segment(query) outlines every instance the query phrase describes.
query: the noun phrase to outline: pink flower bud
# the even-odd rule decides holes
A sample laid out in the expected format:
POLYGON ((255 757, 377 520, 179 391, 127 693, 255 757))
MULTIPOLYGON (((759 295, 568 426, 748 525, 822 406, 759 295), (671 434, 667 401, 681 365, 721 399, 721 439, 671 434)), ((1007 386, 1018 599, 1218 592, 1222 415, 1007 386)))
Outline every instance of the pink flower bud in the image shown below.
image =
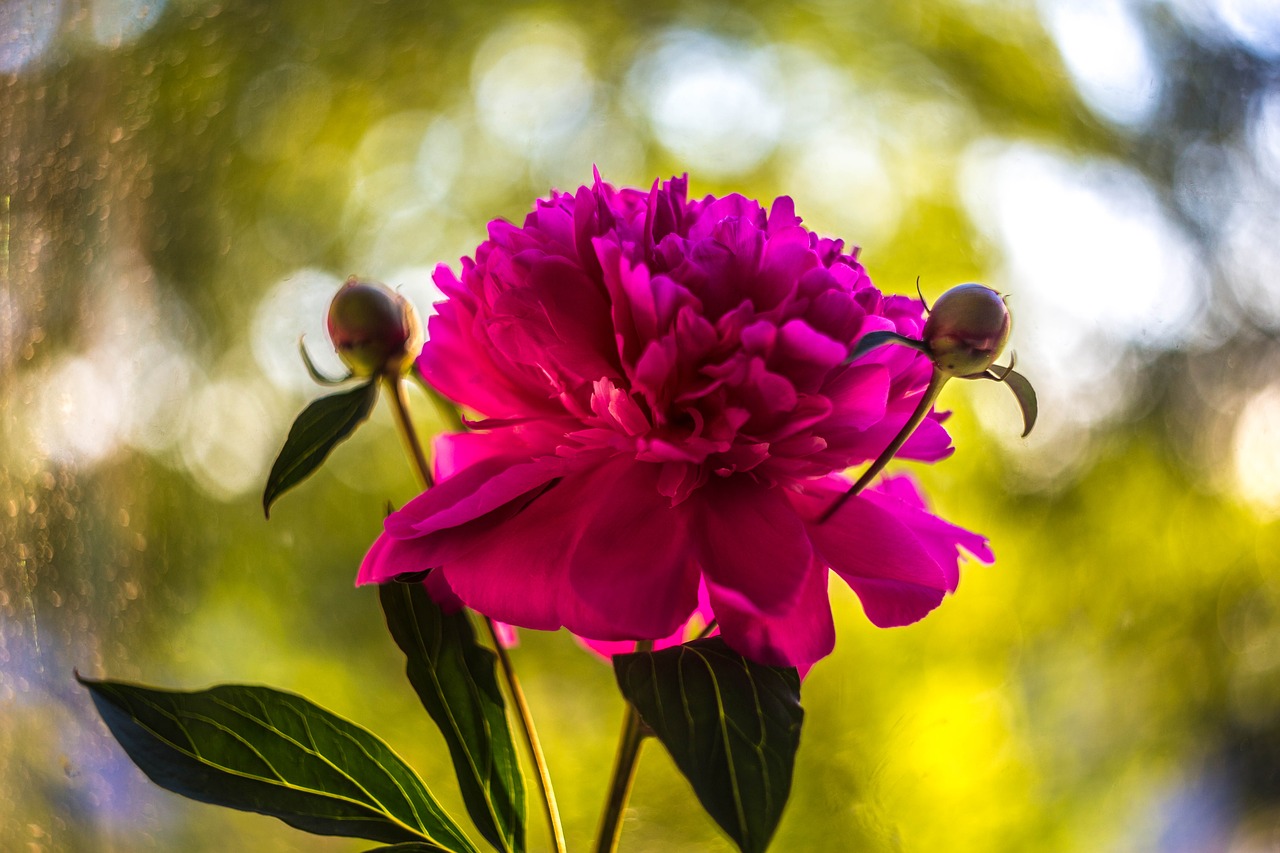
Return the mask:
POLYGON ((980 284, 970 283, 955 286, 938 298, 930 312, 923 331, 923 340, 928 347, 936 368, 944 374, 965 377, 981 374, 989 368, 1001 354, 1010 334, 1011 318, 1004 300, 996 291, 980 284))
POLYGON ((332 300, 328 315, 328 330, 336 351, 355 376, 363 378, 378 375, 398 376, 408 371, 423 343, 421 327, 413 307, 405 298, 380 283, 362 281, 351 275, 332 300))

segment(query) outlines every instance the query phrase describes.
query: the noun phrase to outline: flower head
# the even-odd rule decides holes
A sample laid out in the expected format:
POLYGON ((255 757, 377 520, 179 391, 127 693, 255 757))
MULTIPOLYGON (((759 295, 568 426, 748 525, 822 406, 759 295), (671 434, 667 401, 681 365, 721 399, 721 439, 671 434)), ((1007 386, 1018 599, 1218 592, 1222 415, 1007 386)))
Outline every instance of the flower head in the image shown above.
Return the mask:
MULTIPOLYGON (((445 295, 418 363, 425 378, 446 396, 483 416, 471 433, 440 436, 435 445, 438 485, 392 515, 361 568, 360 582, 382 581, 404 572, 433 568, 435 596, 455 599, 500 621, 538 629, 567 628, 598 641, 671 638, 698 608, 700 587, 727 643, 762 663, 806 665, 828 654, 835 640, 826 582, 832 569, 855 590, 872 622, 884 627, 917 621, 955 589, 960 546, 989 561, 985 540, 930 515, 911 486, 891 480, 848 501, 825 523, 817 519, 848 484, 841 471, 876 457, 909 417, 931 375, 928 357, 890 346, 847 364, 853 343, 872 330, 919 337, 925 323, 919 301, 878 292, 852 250, 805 230, 786 196, 765 208, 739 195, 688 201, 684 178, 643 190, 613 188, 596 178, 594 186, 540 200, 521 226, 498 220, 459 276, 441 265, 434 279, 445 295)), ((950 440, 935 413, 908 440, 900 456, 934 462, 951 453, 950 440)))

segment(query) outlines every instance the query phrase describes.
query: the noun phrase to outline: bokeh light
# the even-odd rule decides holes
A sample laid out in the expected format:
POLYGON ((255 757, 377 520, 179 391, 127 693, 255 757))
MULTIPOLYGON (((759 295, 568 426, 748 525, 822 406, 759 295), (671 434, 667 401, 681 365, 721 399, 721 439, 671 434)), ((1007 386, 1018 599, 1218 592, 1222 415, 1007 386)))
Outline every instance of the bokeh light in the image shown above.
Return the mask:
POLYGON ((1258 509, 1271 516, 1280 515, 1280 386, 1273 385, 1264 389, 1248 400, 1241 413, 1236 428, 1232 450, 1235 475, 1241 494, 1258 509))
POLYGON ((741 174, 761 164, 778 143, 785 111, 776 87, 777 72, 772 52, 695 30, 674 30, 663 34, 639 52, 630 76, 634 95, 645 111, 657 141, 689 170, 715 178, 741 174))
POLYGON ((0 6, 0 72, 11 73, 20 71, 40 59, 52 45, 62 23, 63 11, 63 0, 12 0, 0 6))
POLYGON ((543 20, 507 25, 489 36, 477 51, 472 74, 477 116, 482 126, 495 137, 526 156, 563 142, 574 135, 592 108, 594 82, 587 60, 583 36, 570 25, 543 20))
POLYGON ((1146 44, 1144 35, 1134 16, 1136 10, 1124 0, 1084 0, 1075 3, 1042 2, 1043 12, 1068 69, 1088 104, 1103 117, 1122 125, 1138 125, 1148 120, 1159 103, 1159 75, 1146 44))
POLYGON ((134 42, 155 24, 167 6, 167 0, 93 0, 89 9, 93 40, 104 47, 115 48, 134 42))

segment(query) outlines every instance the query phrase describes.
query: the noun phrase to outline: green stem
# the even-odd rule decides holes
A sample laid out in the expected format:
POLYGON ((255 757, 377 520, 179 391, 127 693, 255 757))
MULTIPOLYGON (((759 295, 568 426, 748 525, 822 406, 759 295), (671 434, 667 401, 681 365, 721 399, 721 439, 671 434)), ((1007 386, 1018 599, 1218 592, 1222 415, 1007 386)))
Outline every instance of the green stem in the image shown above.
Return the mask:
POLYGON ((819 524, 826 522, 845 502, 858 493, 874 479, 895 455, 927 415, 949 376, 934 368, 929 383, 911 416, 887 447, 863 473, 850 489, 836 499, 823 513, 818 519, 819 524))
POLYGON ((506 649, 500 640, 493 620, 486 616, 483 621, 489 632, 501 669, 518 716, 528 749, 537 772, 545 815, 555 851, 562 853, 567 849, 548 766, 535 728, 530 710, 506 649))
MULTIPOLYGON (((537 772, 539 787, 555 852, 565 853, 566 849, 564 836, 548 768, 527 702, 506 649, 499 640, 495 624, 492 619, 481 614, 493 644, 501 670, 518 717, 531 758, 537 772)), ((404 381, 398 377, 385 376, 384 380, 388 387, 390 401, 397 426, 421 486, 426 489, 434 484, 422 447, 409 415, 404 381)))
POLYGON ((388 392, 393 415, 397 428, 421 485, 424 489, 432 487, 434 483, 426 457, 409 414, 404 381, 397 377, 383 375, 383 380, 388 392))
MULTIPOLYGON (((616 754, 605 807, 599 828, 594 849, 595 853, 613 853, 617 850, 622 828, 622 819, 634 780, 640 748, 646 735, 644 724, 634 706, 627 702, 627 710, 616 754)), ((653 645, 651 641, 637 643, 637 651, 649 651, 653 645)))

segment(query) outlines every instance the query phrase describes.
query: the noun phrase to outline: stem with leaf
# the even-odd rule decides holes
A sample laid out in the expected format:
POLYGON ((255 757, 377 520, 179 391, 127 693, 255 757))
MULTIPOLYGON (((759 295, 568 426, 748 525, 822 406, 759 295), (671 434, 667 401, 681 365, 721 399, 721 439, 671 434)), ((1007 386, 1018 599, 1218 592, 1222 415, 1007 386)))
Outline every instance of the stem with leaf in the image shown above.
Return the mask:
MULTIPOLYGON (((540 793, 555 853, 566 853, 566 844, 549 771, 528 704, 506 649, 498 637, 496 626, 491 618, 481 615, 492 642, 533 763, 537 772, 540 793)), ((384 376, 394 417, 415 471, 423 488, 430 488, 434 481, 408 410, 404 381, 399 376, 384 376)))

